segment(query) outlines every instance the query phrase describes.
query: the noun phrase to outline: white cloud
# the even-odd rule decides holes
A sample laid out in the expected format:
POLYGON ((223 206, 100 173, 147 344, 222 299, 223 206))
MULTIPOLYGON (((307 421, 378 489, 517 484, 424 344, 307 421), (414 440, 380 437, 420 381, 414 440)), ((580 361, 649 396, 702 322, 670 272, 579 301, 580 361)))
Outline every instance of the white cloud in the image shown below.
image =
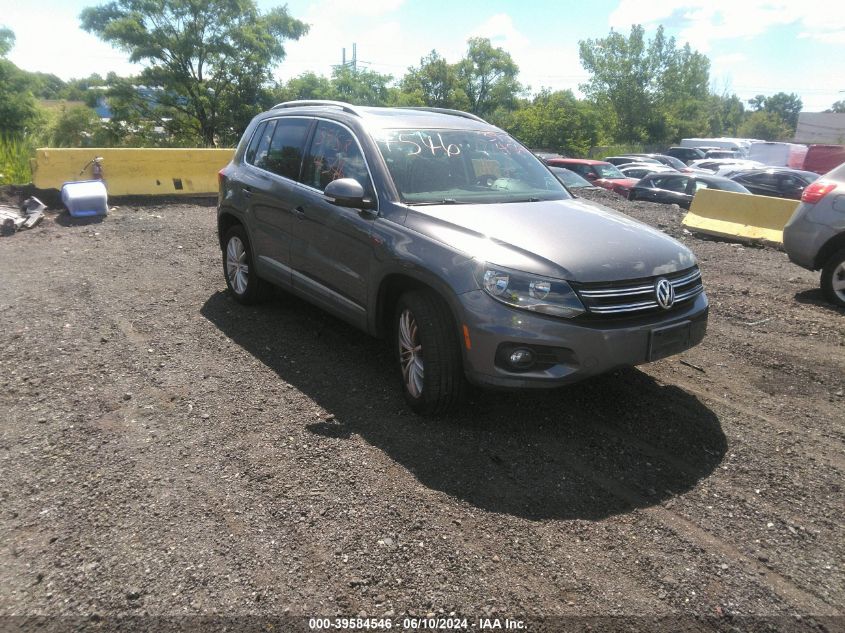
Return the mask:
POLYGON ((50 11, 49 19, 45 19, 44 9, 35 4, 23 3, 9 3, 0 17, 0 22, 14 31, 16 38, 15 45, 8 58, 19 67, 28 71, 53 73, 64 79, 86 77, 95 72, 105 77, 111 70, 123 76, 139 72, 139 67, 128 62, 128 55, 80 29, 78 11, 67 7, 53 7, 50 11))
POLYGON ((714 43, 720 40, 755 37, 775 27, 798 23, 803 29, 801 37, 814 38, 824 42, 845 42, 845 13, 840 9, 831 11, 833 3, 826 0, 805 0, 801 3, 788 0, 711 0, 704 4, 696 0, 660 0, 644 3, 639 0, 621 0, 617 8, 609 15, 609 25, 615 29, 625 31, 633 24, 654 25, 658 23, 670 24, 677 27, 679 32, 678 41, 689 42, 692 47, 703 52, 709 51, 714 43))
POLYGON ((577 48, 570 43, 558 46, 540 43, 519 31, 515 26, 510 16, 506 14, 495 14, 470 31, 465 39, 472 37, 485 37, 490 39, 492 44, 506 50, 512 57, 520 70, 519 79, 524 85, 529 85, 534 93, 545 87, 557 90, 562 89, 571 89, 577 92, 577 85, 586 81, 588 76, 581 66, 577 48))

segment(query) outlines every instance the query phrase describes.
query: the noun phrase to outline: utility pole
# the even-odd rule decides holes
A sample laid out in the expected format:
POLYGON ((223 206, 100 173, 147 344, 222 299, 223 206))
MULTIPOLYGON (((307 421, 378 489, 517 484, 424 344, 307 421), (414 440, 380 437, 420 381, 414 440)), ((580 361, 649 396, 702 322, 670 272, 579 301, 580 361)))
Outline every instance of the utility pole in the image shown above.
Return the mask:
POLYGON ((347 61, 346 52, 346 47, 342 48, 342 61, 340 65, 335 66, 335 68, 341 68, 350 67, 353 72, 357 72, 357 43, 352 43, 352 57, 350 61, 347 61))

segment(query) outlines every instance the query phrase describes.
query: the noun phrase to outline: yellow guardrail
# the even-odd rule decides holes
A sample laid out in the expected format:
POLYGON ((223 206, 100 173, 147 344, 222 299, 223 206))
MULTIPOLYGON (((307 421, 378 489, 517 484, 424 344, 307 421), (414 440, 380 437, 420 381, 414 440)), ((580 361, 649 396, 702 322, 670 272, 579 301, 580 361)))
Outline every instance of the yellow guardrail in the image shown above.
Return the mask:
POLYGON ((130 148, 41 148, 36 150, 36 156, 31 162, 34 186, 41 189, 60 189, 64 182, 93 179, 91 160, 97 157, 102 158, 103 178, 110 196, 129 195, 213 195, 218 191, 217 172, 231 160, 234 149, 130 148))
POLYGON ((763 196, 737 193, 711 189, 702 189, 697 192, 693 200, 689 211, 681 223, 692 231, 723 237, 748 240, 762 240, 781 244, 783 228, 799 204, 799 201, 763 196))

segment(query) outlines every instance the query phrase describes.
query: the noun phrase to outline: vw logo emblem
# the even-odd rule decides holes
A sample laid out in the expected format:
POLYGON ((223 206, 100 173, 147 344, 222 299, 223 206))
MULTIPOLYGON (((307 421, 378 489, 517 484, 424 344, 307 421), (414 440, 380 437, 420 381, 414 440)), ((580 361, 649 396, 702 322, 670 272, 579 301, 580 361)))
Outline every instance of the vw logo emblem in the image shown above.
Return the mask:
POLYGON ((668 309, 673 306, 675 299, 675 294, 674 287, 668 279, 664 278, 660 278, 655 283, 655 292, 656 300, 659 306, 664 309, 668 309))

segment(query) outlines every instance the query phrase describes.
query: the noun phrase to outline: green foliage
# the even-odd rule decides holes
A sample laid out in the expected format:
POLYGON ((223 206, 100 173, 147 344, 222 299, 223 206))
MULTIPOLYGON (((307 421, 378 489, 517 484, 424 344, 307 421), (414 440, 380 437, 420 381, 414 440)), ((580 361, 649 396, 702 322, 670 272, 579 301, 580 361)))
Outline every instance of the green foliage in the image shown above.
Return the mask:
POLYGON ((42 117, 30 88, 30 83, 27 74, 21 71, 11 62, 5 59, 0 59, 0 134, 14 136, 30 132, 41 123, 42 117))
POLYGON ((284 39, 297 39, 307 32, 308 26, 288 14, 286 6, 260 13, 254 0, 115 0, 105 5, 87 8, 80 14, 83 28, 129 54, 130 61, 147 64, 139 79, 146 85, 160 89, 153 107, 159 111, 157 118, 170 120, 177 135, 187 136, 194 134, 206 145, 232 142, 245 127, 252 115, 258 112, 262 89, 269 81, 271 68, 285 57, 284 39))
POLYGON ((337 99, 358 105, 375 106, 384 106, 388 104, 390 92, 388 86, 394 77, 363 69, 355 70, 347 66, 342 66, 334 69, 331 84, 337 99))
POLYGON ((312 72, 307 72, 289 80, 286 84, 280 85, 273 91, 274 101, 278 103, 287 101, 325 99, 332 100, 336 98, 336 92, 330 79, 323 76, 319 76, 312 72))
POLYGON ((747 100, 754 113, 767 113, 773 117, 756 117, 750 124, 751 118, 746 121, 750 125, 754 125, 761 129, 766 129, 771 134, 775 133, 776 128, 781 128, 777 137, 785 139, 793 135, 797 126, 798 117, 804 104, 795 93, 788 94, 780 92, 771 96, 759 95, 747 100))
POLYGON ((654 38, 646 43, 642 25, 634 25, 628 37, 614 31, 604 38, 579 42, 579 52, 582 64, 591 74, 590 80, 580 87, 587 96, 598 103, 610 106, 616 115, 615 138, 626 142, 661 141, 702 132, 707 126, 706 98, 708 93, 709 61, 707 57, 691 49, 688 44, 679 50, 673 37, 666 38, 662 26, 658 28, 654 38))
POLYGON ((515 111, 504 126, 512 135, 531 148, 557 151, 572 155, 586 155, 591 147, 598 142, 599 132, 599 116, 595 108, 586 102, 577 100, 571 91, 563 91, 551 92, 545 89, 527 105, 515 111))
POLYGON ((0 134, 0 185, 13 184, 25 184, 31 181, 31 171, 29 161, 33 155, 36 146, 31 137, 22 135, 12 135, 0 134))
POLYGON ((58 115, 48 129, 50 147, 99 147, 111 144, 100 120, 95 111, 87 106, 76 105, 69 107, 63 106, 58 115))
POLYGON ((0 27, 0 57, 5 57, 11 50, 14 46, 15 40, 15 36, 12 30, 7 27, 0 27))
POLYGON ((831 108, 825 111, 829 113, 845 113, 845 100, 838 100, 832 104, 831 108))
POLYGON ((790 129, 793 134, 796 129, 799 115, 803 107, 801 99, 794 93, 787 94, 783 92, 779 92, 765 99, 765 111, 772 113, 779 117, 790 129))
POLYGON ((493 47, 489 39, 483 38, 469 38, 468 43, 468 50, 466 55, 455 67, 457 86, 467 97, 469 111, 485 118, 500 109, 509 110, 514 108, 517 99, 523 91, 521 84, 517 81, 518 67, 513 61, 509 53, 498 47, 493 47))
POLYGON ((752 113, 739 127, 739 137, 753 138, 770 141, 790 141, 794 131, 781 117, 774 113, 763 110, 759 110, 752 113))
POLYGON ((708 136, 728 136, 735 137, 739 135, 738 130, 745 117, 745 109, 741 100, 735 95, 710 95, 708 99, 708 136))
POLYGON ((457 65, 450 64, 433 49, 427 57, 421 58, 419 67, 410 67, 401 82, 401 93, 408 95, 414 95, 422 102, 418 105, 466 110, 470 107, 469 98, 460 85, 457 69, 457 65))

